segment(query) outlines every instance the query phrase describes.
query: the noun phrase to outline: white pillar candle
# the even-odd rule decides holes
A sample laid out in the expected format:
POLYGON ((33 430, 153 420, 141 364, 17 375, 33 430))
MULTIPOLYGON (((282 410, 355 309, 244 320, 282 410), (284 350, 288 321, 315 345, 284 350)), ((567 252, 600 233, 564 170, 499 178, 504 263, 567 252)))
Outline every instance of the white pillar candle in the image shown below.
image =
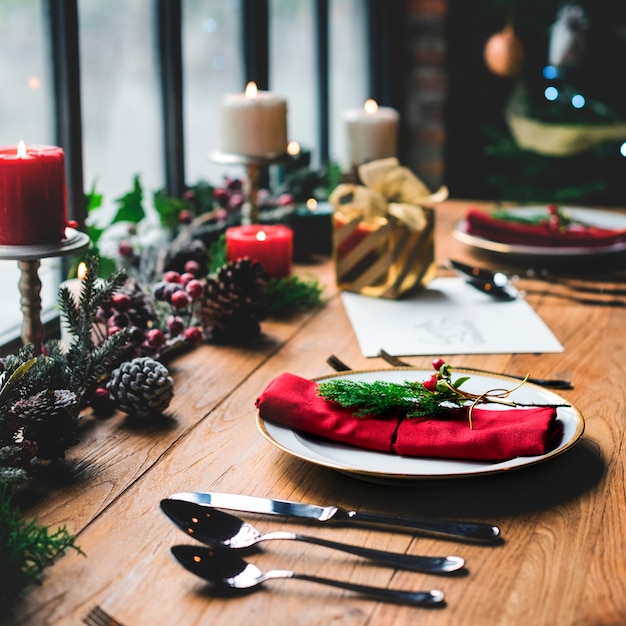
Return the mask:
POLYGON ((272 155, 285 154, 287 145, 287 104, 285 98, 270 92, 258 91, 255 83, 249 83, 244 94, 228 94, 223 97, 221 105, 220 149, 222 153, 266 157, 272 155))
POLYGON ((399 114, 395 109, 388 107, 379 107, 374 100, 368 100, 362 109, 355 109, 347 111, 344 116, 346 128, 347 152, 349 166, 361 164, 370 161, 397 156, 399 114))

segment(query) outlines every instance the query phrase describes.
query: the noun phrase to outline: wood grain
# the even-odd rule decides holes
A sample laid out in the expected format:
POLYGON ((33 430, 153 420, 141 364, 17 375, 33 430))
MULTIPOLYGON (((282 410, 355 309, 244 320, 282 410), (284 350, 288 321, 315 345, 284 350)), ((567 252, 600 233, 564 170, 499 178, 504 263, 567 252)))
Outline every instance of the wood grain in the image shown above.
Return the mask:
MULTIPOLYGON (((539 295, 527 297, 565 347, 564 353, 449 356, 452 363, 513 373, 572 378, 574 388, 561 394, 579 408, 587 421, 584 437, 573 449, 545 463, 508 473, 472 479, 408 482, 401 486, 370 483, 288 456, 268 444, 256 430, 254 400, 271 378, 286 370, 308 378, 332 373, 325 359, 333 352, 356 369, 387 367, 383 361, 362 356, 334 284, 332 262, 297 268, 318 276, 325 286, 326 306, 285 320, 263 322, 264 340, 248 349, 205 345, 168 363, 177 384, 168 422, 146 429, 135 428, 120 414, 106 420, 85 417, 82 442, 69 454, 64 471, 48 471, 44 487, 27 512, 48 524, 67 524, 87 556, 69 553, 50 568, 41 586, 32 590, 14 617, 1 621, 11 626, 77 625, 96 603, 128 626, 224 624, 319 625, 474 625, 591 626, 626 623, 625 504, 626 347, 623 337, 626 310, 583 306, 539 295), (505 541, 500 546, 480 546, 359 528, 319 527, 246 515, 262 532, 282 526, 301 532, 394 551, 434 555, 459 554, 467 560, 467 576, 445 577, 391 570, 316 546, 273 541, 250 558, 261 568, 285 568, 362 583, 411 589, 441 588, 447 595, 447 607, 429 610, 384 604, 333 589, 296 581, 274 581, 261 591, 236 598, 223 598, 172 561, 170 546, 191 541, 169 523, 159 509, 159 500, 174 492, 193 490, 229 491, 409 515, 474 519, 500 525, 505 541)), ((450 233, 470 203, 452 200, 437 206, 437 254, 439 263, 450 257, 494 264, 453 239, 450 233)), ((432 357, 409 357, 417 368, 428 368, 432 357)), ((624 271, 624 260, 616 258, 612 269, 624 271)), ((563 288, 542 283, 541 290, 563 288)))

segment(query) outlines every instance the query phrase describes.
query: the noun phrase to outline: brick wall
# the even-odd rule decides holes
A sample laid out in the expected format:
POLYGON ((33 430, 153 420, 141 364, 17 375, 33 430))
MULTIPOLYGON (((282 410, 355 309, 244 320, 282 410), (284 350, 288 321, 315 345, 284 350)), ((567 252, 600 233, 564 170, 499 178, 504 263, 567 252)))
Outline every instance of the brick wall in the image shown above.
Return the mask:
POLYGON ((445 100, 447 84, 445 62, 445 22, 447 7, 447 0, 406 0, 406 7, 408 27, 407 31, 408 69, 406 80, 405 118, 403 124, 406 135, 404 139, 404 162, 433 190, 443 183, 445 173, 444 152, 445 138, 445 100))

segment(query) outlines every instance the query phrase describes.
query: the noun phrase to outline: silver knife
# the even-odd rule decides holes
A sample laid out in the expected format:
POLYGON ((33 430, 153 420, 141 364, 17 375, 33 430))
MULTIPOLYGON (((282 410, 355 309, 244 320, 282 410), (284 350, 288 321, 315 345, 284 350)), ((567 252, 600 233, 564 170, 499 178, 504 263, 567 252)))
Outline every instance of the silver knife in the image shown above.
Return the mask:
POLYGON ((323 506, 244 495, 210 492, 181 492, 170 495, 170 499, 187 501, 206 506, 246 512, 300 518, 325 523, 349 524, 353 523, 367 525, 383 526, 389 529, 415 533, 428 536, 484 543, 492 543, 500 540, 500 529, 496 526, 486 523, 462 521, 433 520, 401 517, 370 512, 349 510, 334 506, 323 506))

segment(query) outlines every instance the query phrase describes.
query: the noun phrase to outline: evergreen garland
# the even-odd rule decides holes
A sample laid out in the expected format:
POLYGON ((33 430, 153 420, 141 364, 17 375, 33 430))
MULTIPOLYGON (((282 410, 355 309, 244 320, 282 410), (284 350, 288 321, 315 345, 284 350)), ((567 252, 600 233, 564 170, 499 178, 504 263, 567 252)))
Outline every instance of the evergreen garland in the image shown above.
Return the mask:
POLYGON ((29 587, 40 582, 40 577, 44 569, 50 565, 56 557, 71 548, 82 554, 75 542, 76 538, 64 526, 52 530, 34 520, 28 522, 23 519, 19 509, 13 502, 12 490, 6 485, 0 485, 0 606, 5 612, 11 610, 29 587))

